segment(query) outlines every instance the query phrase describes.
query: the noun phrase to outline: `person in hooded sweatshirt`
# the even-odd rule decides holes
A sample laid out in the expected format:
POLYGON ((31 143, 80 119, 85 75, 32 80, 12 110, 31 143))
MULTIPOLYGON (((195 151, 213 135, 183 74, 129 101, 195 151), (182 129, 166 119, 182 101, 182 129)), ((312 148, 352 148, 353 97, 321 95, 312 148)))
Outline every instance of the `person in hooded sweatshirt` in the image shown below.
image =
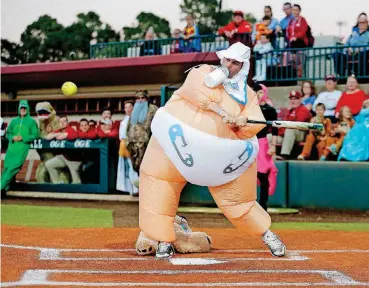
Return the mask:
POLYGON ((5 156, 3 172, 1 176, 1 187, 2 197, 6 196, 6 191, 8 191, 10 184, 23 165, 29 152, 31 142, 39 137, 38 125, 34 119, 30 115, 28 100, 20 100, 18 111, 19 116, 12 120, 9 125, 6 132, 6 136, 9 141, 9 145, 5 156))

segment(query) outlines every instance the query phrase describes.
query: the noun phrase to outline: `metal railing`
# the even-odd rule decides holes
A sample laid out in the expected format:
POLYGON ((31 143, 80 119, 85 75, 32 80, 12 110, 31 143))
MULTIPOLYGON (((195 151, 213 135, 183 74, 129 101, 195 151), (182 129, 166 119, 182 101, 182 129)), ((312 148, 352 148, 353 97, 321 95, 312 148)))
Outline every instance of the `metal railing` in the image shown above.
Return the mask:
POLYGON ((359 79, 369 79, 369 44, 364 46, 358 46, 352 47, 340 45, 328 47, 307 48, 295 49, 280 49, 274 50, 266 54, 260 54, 254 51, 254 56, 255 74, 260 73, 262 81, 271 82, 278 82, 285 81, 290 82, 304 80, 316 81, 317 80, 323 80, 328 73, 334 75, 339 79, 343 79, 353 74, 359 79))
POLYGON ((228 48, 231 43, 239 41, 251 47, 251 34, 246 33, 244 34, 236 34, 230 42, 227 38, 228 37, 216 35, 203 35, 194 37, 188 40, 186 40, 179 38, 171 38, 152 40, 153 41, 138 40, 121 42, 99 43, 90 46, 90 58, 93 59, 120 58, 118 57, 133 57, 157 55, 165 55, 179 53, 208 52, 213 52, 228 48))

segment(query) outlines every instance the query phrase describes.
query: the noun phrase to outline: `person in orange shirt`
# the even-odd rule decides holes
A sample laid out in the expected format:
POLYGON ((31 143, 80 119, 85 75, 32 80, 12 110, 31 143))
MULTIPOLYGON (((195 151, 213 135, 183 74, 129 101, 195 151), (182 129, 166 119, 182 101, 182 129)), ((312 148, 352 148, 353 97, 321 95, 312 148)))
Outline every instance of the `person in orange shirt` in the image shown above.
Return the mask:
POLYGON ((324 126, 324 130, 320 132, 314 131, 310 131, 306 138, 305 144, 302 153, 296 158, 299 160, 304 160, 310 157, 311 151, 314 144, 315 144, 318 151, 318 157, 320 158, 323 154, 327 142, 327 138, 331 131, 331 126, 332 124, 329 118, 324 118, 325 106, 322 102, 316 105, 316 116, 311 119, 311 123, 322 123, 324 126))
POLYGON ((235 44, 233 43, 240 42, 248 45, 251 39, 250 34, 252 31, 252 25, 247 21, 243 19, 244 15, 242 11, 235 11, 233 14, 233 21, 227 25, 218 29, 218 35, 224 35, 228 38, 230 45, 235 44))
POLYGON ((255 39, 257 43, 260 41, 261 35, 269 35, 273 33, 273 30, 269 29, 268 26, 269 26, 271 22, 271 18, 269 16, 265 16, 264 15, 263 20, 261 23, 257 23, 255 27, 256 32, 255 39))
POLYGON ((345 136, 356 122, 352 118, 352 114, 350 109, 347 105, 340 108, 339 117, 339 121, 331 131, 331 132, 327 139, 327 144, 322 156, 320 158, 321 161, 325 161, 330 154, 337 155, 341 148, 345 136))

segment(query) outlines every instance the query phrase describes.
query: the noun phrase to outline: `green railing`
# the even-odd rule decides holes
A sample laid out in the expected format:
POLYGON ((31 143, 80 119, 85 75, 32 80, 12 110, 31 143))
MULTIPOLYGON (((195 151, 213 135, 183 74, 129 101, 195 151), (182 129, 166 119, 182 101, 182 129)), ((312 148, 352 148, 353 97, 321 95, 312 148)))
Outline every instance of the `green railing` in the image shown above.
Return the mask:
MULTIPOLYGON (((90 46, 90 58, 93 59, 120 58, 118 57, 133 57, 157 55, 166 55, 176 53, 207 52, 213 52, 228 48, 230 44, 226 37, 215 35, 204 35, 195 37, 190 40, 185 40, 178 38, 159 39, 150 41, 139 40, 133 41, 102 43, 95 44, 90 46)), ((251 34, 245 33, 247 34, 239 34, 234 37, 238 40, 251 47, 251 34)))
POLYGON ((351 47, 339 45, 330 47, 307 48, 297 49, 282 49, 274 50, 266 54, 262 55, 254 51, 254 64, 255 66, 254 73, 260 69, 267 78, 262 81, 271 82, 295 82, 301 80, 312 80, 310 81, 322 80, 328 74, 333 74, 339 79, 343 79, 353 74, 359 79, 369 79, 369 43, 368 45, 351 47), (351 55, 347 54, 349 47, 356 53, 351 55))

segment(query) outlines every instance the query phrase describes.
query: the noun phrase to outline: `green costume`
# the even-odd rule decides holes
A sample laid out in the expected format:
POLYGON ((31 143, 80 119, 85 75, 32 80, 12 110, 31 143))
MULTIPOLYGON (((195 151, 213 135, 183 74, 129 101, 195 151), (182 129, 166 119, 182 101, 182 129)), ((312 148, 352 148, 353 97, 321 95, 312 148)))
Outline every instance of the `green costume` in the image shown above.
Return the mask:
POLYGON ((31 142, 39 137, 38 127, 36 122, 30 115, 29 105, 27 100, 20 100, 18 111, 19 116, 12 120, 9 125, 6 132, 6 136, 9 141, 9 145, 5 156, 4 165, 4 170, 2 174, 1 185, 1 190, 7 191, 11 182, 21 168, 25 161, 29 151, 31 142), (20 108, 26 108, 27 114, 23 117, 20 116, 20 108), (12 141, 14 136, 21 136, 23 140, 16 142, 12 141))

